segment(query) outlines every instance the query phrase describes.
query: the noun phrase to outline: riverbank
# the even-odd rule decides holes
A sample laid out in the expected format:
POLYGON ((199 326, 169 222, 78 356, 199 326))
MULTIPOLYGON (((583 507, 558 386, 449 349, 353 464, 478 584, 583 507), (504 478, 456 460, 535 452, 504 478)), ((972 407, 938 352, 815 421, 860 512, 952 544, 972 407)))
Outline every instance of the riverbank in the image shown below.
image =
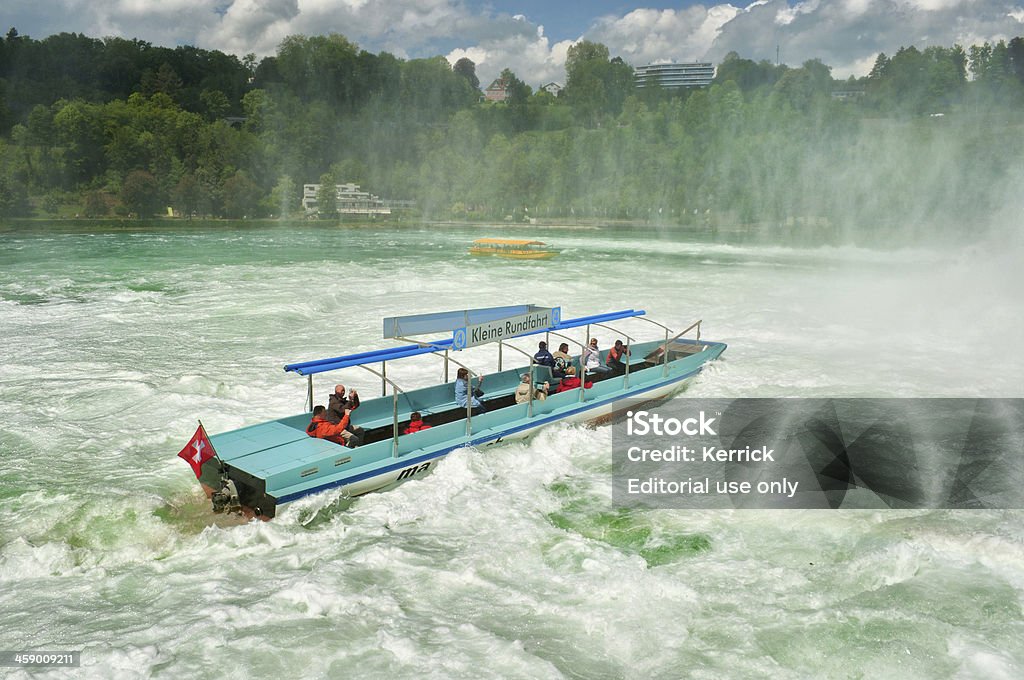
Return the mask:
POLYGON ((766 223, 713 225, 701 224, 687 224, 665 221, 589 218, 568 220, 560 218, 538 219, 528 223, 485 220, 390 219, 386 220, 324 220, 265 218, 249 219, 199 218, 190 219, 163 217, 136 218, 86 218, 77 217, 60 219, 40 218, 7 218, 0 221, 0 232, 16 230, 73 230, 80 231, 99 228, 104 231, 133 231, 150 228, 173 229, 190 229, 289 228, 303 227, 367 229, 446 228, 472 230, 529 232, 539 230, 582 231, 613 230, 665 230, 673 232, 704 235, 729 234, 751 235, 756 234, 770 234, 785 228, 766 223))
POLYGON ((921 246, 960 247, 985 240, 992 232, 991 227, 983 225, 960 225, 959 230, 941 229, 932 225, 909 226, 883 223, 857 227, 838 225, 824 218, 790 218, 783 221, 761 221, 753 223, 676 223, 664 221, 587 218, 568 220, 561 218, 537 219, 530 223, 496 221, 403 219, 338 221, 299 219, 188 219, 164 217, 138 219, 108 218, 68 218, 55 220, 40 218, 8 218, 0 221, 0 234, 29 233, 126 233, 156 231, 181 233, 229 230, 242 231, 257 230, 306 229, 329 231, 350 230, 359 232, 414 231, 466 232, 467 236, 522 237, 552 240, 558 233, 631 233, 642 239, 683 239, 707 243, 804 248, 850 246, 882 250, 921 246))

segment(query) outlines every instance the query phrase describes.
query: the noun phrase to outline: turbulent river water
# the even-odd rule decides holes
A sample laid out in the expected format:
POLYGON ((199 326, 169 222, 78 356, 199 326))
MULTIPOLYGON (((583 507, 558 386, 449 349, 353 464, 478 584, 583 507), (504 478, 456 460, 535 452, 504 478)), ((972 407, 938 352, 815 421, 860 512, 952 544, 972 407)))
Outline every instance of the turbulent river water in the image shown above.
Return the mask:
MULTIPOLYGON (((1024 675, 1024 511, 616 511, 610 502, 610 427, 552 426, 525 443, 456 452, 425 478, 351 501, 329 491, 284 507, 273 522, 212 525, 193 475, 176 455, 201 418, 211 434, 304 410, 305 381, 280 369, 285 363, 381 347, 382 316, 517 303, 561 305, 565 317, 636 307, 678 328, 703 318, 703 335, 730 347, 682 396, 1022 397, 1024 379, 1021 259, 999 246, 889 250, 731 245, 643 230, 269 227, 236 228, 94 227, 87 231, 50 226, 0 232, 0 650, 82 650, 82 669, 5 669, 17 677, 483 677, 1018 678, 1024 675), (538 263, 475 258, 465 252, 473 237, 520 235, 545 239, 564 251, 556 260, 538 263)), ((427 358, 388 368, 399 381, 420 387, 439 379, 442 365, 427 358)), ((339 376, 367 396, 379 393, 379 381, 353 373, 339 376)), ((470 361, 493 371, 491 355, 473 350, 470 361)), ((335 380, 322 376, 314 386, 320 402, 335 380)))

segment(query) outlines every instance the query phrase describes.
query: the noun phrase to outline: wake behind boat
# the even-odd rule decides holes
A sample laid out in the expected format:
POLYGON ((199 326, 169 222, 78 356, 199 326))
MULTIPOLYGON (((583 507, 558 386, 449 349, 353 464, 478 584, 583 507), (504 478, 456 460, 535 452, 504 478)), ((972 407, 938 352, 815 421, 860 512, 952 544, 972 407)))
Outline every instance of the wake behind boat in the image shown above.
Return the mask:
MULTIPOLYGON (((286 365, 283 370, 307 377, 308 412, 207 437, 202 425, 179 455, 190 463, 214 504, 214 510, 239 509, 246 515, 272 519, 279 505, 328 489, 341 488, 346 495, 356 496, 426 473, 453 450, 525 437, 551 422, 592 422, 612 415, 615 403, 627 398, 662 399, 680 388, 726 349, 726 343, 701 341, 699 320, 678 334, 666 326, 646 318, 644 310, 629 310, 562 320, 559 309, 522 305, 384 318, 384 337, 409 342, 397 347, 286 365), (313 409, 313 375, 357 367, 380 378, 385 396, 364 401, 349 414, 349 428, 362 428, 361 445, 352 448, 307 434, 313 409), (560 379, 550 366, 537 364, 533 355, 507 342, 512 339, 543 334, 546 343, 553 337, 585 349, 590 345, 592 326, 611 330, 626 340, 620 369, 601 373, 586 370, 578 355, 571 358, 572 371, 585 376, 579 387, 572 387, 571 376, 559 392, 560 379), (408 391, 387 377, 388 362, 431 354, 444 362, 445 383, 408 391), (455 357, 461 349, 495 342, 498 349, 498 372, 485 375, 477 409, 472 394, 482 378, 455 357), (609 323, 636 318, 664 331, 664 339, 639 342, 609 323), (503 349, 528 356, 530 362, 508 369, 502 368, 503 349), (462 405, 456 399, 458 379, 449 382, 451 364, 464 374, 462 405), (413 413, 418 413, 430 427, 406 434, 413 413), (445 332, 452 336, 438 341, 415 341, 410 337, 445 332), (586 329, 582 343, 563 333, 573 329, 586 329), (528 383, 527 396, 516 401, 516 388, 528 383), (545 382, 550 388, 546 399, 540 396, 545 382), (693 330, 695 339, 682 337, 693 330)), ((609 350, 599 352, 602 366, 607 362, 609 350)))

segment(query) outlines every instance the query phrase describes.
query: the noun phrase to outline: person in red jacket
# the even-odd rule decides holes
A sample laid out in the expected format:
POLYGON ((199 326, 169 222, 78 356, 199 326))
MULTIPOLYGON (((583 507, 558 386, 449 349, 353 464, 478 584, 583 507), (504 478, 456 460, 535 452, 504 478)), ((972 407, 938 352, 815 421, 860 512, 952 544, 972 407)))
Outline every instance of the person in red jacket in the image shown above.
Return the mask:
POLYGON ((327 409, 322 405, 318 405, 314 407, 312 419, 306 430, 307 434, 312 437, 324 439, 343 445, 348 445, 342 434, 348 426, 350 417, 350 411, 346 408, 340 421, 336 424, 329 422, 325 414, 327 409))
MULTIPOLYGON (((581 382, 580 378, 576 377, 576 368, 571 366, 566 369, 566 375, 561 381, 557 389, 557 393, 559 393, 580 387, 581 382)), ((594 383, 587 381, 584 388, 588 389, 592 387, 594 383)))
POLYGON ((422 416, 419 412, 414 411, 410 415, 410 422, 402 434, 411 434, 422 430, 429 429, 431 426, 424 423, 422 416))

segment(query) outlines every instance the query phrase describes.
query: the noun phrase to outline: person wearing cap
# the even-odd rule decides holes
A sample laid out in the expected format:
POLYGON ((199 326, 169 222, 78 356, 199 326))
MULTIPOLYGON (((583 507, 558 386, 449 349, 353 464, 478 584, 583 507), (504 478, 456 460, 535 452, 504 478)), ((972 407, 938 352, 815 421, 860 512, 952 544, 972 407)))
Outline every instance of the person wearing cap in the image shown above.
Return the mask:
MULTIPOLYGON (((522 376, 520 385, 515 389, 515 403, 520 404, 529 402, 531 389, 530 380, 530 374, 527 372, 522 376)), ((538 400, 543 400, 547 397, 550 387, 548 382, 544 382, 541 387, 534 390, 533 399, 538 400)))
POLYGON ((598 340, 592 337, 588 346, 584 348, 581 358, 581 363, 586 371, 592 373, 602 373, 600 374, 610 373, 612 369, 601 363, 600 352, 598 345, 598 340))

